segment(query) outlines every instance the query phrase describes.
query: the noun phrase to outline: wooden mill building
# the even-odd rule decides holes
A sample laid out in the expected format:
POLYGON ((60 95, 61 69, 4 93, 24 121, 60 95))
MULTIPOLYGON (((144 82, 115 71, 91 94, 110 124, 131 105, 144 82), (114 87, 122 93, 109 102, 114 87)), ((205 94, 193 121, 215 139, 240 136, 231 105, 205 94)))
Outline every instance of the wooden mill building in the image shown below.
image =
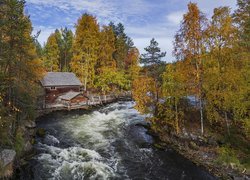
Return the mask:
POLYGON ((48 72, 41 81, 41 84, 44 90, 45 102, 46 106, 48 104, 58 103, 57 100, 69 101, 73 100, 73 102, 84 101, 86 100, 86 98, 81 92, 82 83, 80 81, 76 76, 74 73, 68 72, 48 72), (78 100, 76 99, 74 98, 78 98, 78 100))

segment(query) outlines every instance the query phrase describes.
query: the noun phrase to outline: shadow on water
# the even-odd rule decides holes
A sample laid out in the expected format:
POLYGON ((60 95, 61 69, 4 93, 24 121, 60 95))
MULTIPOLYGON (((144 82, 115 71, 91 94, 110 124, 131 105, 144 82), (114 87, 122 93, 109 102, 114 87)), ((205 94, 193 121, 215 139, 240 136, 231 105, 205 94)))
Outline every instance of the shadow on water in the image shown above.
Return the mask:
POLYGON ((172 180, 187 179, 217 179, 204 170, 183 157, 171 149, 160 150, 153 147, 154 139, 149 135, 144 127, 146 117, 141 115, 133 108, 134 102, 117 102, 91 112, 87 111, 61 112, 54 113, 41 118, 38 122, 37 127, 46 129, 46 136, 43 138, 36 138, 37 142, 35 146, 36 154, 25 166, 21 168, 19 179, 99 179, 134 179, 163 180, 168 179, 172 180))

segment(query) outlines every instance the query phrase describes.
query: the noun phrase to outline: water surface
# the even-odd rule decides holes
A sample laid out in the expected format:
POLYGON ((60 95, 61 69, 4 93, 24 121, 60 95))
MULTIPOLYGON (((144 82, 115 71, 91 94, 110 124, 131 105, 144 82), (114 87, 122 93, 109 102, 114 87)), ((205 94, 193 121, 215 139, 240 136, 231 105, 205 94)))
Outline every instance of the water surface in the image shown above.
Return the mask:
POLYGON ((171 179, 175 180, 188 179, 216 179, 212 175, 200 168, 171 149, 161 150, 156 149, 152 145, 154 141, 152 137, 147 134, 147 130, 140 124, 145 124, 145 116, 141 115, 133 108, 134 102, 118 102, 88 113, 79 111, 75 112, 57 112, 42 118, 37 123, 38 127, 46 129, 46 134, 45 138, 37 138, 37 143, 35 147, 37 154, 28 164, 21 173, 21 179, 35 179, 40 180, 49 179, 53 180, 62 179, 62 180, 79 179, 133 179, 160 180, 171 179))

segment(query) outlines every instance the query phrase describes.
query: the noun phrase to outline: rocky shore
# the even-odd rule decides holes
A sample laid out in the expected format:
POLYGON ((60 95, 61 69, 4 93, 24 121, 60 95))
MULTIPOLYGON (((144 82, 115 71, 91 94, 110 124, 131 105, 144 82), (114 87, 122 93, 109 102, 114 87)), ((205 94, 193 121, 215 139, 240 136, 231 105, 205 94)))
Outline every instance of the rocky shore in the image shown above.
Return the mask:
POLYGON ((26 121, 23 121, 19 128, 18 127, 17 134, 18 138, 16 143, 13 148, 5 147, 0 148, 0 179, 8 179, 15 178, 15 172, 18 167, 24 163, 25 163, 25 159, 33 153, 33 145, 35 141, 34 139, 36 132, 36 125, 34 121, 28 120, 24 120, 26 121))
POLYGON ((169 148, 169 146, 175 150, 180 154, 194 163, 199 166, 205 169, 220 179, 244 180, 250 180, 250 173, 248 169, 239 170, 234 163, 230 163, 230 165, 219 165, 215 162, 218 157, 218 150, 220 142, 219 142, 212 136, 202 136, 190 133, 185 132, 179 135, 173 133, 167 134, 155 133, 149 126, 149 133, 155 137, 156 141, 154 145, 156 148, 163 149, 169 148))
MULTIPOLYGON (((36 120, 32 121, 32 120, 23 120, 16 132, 18 137, 16 144, 11 147, 0 147, 0 179, 12 179, 18 176, 19 167, 20 167, 26 164, 27 159, 28 159, 33 156, 35 152, 34 153, 33 145, 35 142, 35 137, 36 135, 40 136, 44 136, 46 132, 45 131, 44 129, 37 129, 36 126, 36 121, 40 119, 38 118, 44 116, 56 111, 66 111, 64 110, 53 110, 48 110, 50 109, 39 112, 37 112, 37 115, 36 120)), ((124 98, 120 97, 115 99, 111 102, 104 103, 96 105, 90 105, 83 109, 82 108, 78 109, 73 109, 70 111, 79 111, 77 110, 86 111, 90 111, 113 102, 120 101, 126 101, 131 99, 129 98, 124 98)))

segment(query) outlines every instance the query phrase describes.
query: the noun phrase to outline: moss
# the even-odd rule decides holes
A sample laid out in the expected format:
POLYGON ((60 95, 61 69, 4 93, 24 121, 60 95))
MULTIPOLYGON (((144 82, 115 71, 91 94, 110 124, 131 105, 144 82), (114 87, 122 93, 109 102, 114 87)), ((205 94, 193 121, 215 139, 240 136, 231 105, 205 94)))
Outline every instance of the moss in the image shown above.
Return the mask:
POLYGON ((46 132, 44 128, 41 128, 37 129, 37 133, 36 131, 37 136, 42 137, 44 137, 46 134, 46 132))
POLYGON ((24 135, 21 129, 19 128, 17 131, 15 139, 15 145, 14 143, 15 150, 17 154, 17 156, 21 156, 22 153, 25 145, 25 142, 23 136, 24 135))

